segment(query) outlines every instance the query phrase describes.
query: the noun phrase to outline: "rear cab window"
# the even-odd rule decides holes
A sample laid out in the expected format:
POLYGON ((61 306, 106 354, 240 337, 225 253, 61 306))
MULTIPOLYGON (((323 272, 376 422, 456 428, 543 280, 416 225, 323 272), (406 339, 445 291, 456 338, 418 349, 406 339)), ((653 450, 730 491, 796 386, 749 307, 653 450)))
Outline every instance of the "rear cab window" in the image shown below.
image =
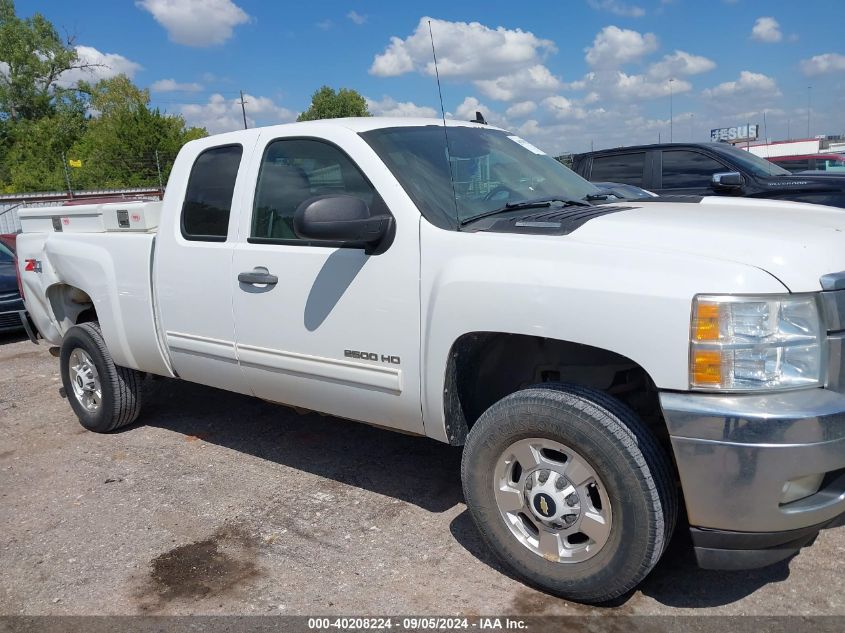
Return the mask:
POLYGON ((185 239, 195 241, 226 242, 232 201, 243 149, 238 143, 204 150, 195 161, 190 174, 181 213, 181 232, 185 239))
POLYGON ((628 184, 643 188, 646 152, 634 152, 632 153, 593 157, 590 180, 597 182, 614 182, 628 184))

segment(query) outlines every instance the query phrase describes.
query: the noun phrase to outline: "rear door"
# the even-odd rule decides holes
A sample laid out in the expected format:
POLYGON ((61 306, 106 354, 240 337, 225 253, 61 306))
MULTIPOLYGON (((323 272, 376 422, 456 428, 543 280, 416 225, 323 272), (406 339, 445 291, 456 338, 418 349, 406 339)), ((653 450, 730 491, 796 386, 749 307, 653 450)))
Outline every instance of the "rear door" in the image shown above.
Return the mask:
POLYGON ((659 171, 660 181, 656 186, 656 193, 663 195, 712 195, 714 192, 710 185, 713 174, 726 172, 737 171, 725 163, 709 155, 699 151, 690 149, 674 149, 660 151, 659 171))
POLYGON ((647 152, 639 151, 638 152, 593 156, 589 180, 593 182, 613 182, 633 185, 642 188, 648 188, 645 177, 647 152))
POLYGON ((232 313, 231 265, 239 215, 237 209, 245 179, 241 164, 246 162, 248 151, 240 142, 202 148, 190 161, 178 162, 171 175, 162 215, 169 220, 158 234, 154 260, 156 295, 162 342, 167 348, 175 373, 187 380, 241 393, 250 392, 237 361, 232 313), (177 183, 183 183, 181 192, 176 190, 177 183))
POLYGON ((328 138, 271 136, 274 130, 267 130, 255 158, 260 158, 249 208, 245 208, 229 283, 232 290, 238 356, 252 393, 260 398, 417 433, 423 433, 420 399, 419 213, 393 213, 402 195, 392 175, 358 135, 341 128, 327 132, 328 138), (293 229, 293 215, 303 200, 327 194, 339 194, 363 198, 373 214, 392 213, 395 219, 395 236, 386 251, 370 256, 362 248, 300 240, 293 229), (244 283, 236 278, 242 273, 266 275, 267 283, 244 283))

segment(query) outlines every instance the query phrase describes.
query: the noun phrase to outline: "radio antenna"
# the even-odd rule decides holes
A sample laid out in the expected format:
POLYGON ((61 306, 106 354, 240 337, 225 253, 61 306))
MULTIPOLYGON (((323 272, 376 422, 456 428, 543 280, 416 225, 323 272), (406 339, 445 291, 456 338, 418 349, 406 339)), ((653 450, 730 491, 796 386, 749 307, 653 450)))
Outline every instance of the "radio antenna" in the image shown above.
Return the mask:
POLYGON ((435 48, 431 24, 431 20, 428 20, 428 24, 429 30, 438 91, 444 133, 447 163, 454 202, 456 223, 460 231, 460 221, 458 209, 457 197, 452 167, 451 155, 443 101, 435 48))

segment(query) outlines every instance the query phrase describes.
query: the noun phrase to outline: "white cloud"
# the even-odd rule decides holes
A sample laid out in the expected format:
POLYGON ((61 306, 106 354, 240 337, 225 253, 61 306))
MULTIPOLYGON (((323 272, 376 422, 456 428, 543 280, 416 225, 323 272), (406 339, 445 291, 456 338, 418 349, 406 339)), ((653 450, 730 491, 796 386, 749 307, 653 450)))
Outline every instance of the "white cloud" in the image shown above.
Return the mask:
POLYGON ((555 119, 582 119, 586 117, 587 113, 585 109, 577 105, 574 101, 560 95, 555 95, 544 99, 541 103, 546 110, 552 114, 555 119))
POLYGON ((677 79, 671 82, 665 79, 655 80, 646 75, 636 74, 630 75, 618 70, 611 90, 618 98, 625 99, 647 100, 688 92, 692 89, 692 85, 685 80, 677 79))
POLYGON ((447 117, 459 120, 474 120, 476 116, 476 112, 481 112, 487 122, 498 127, 509 128, 509 123, 506 118, 496 111, 482 103, 475 96, 468 96, 463 101, 455 110, 454 114, 447 112, 447 117))
POLYGON ((196 92, 202 90, 203 86, 201 84, 194 82, 182 83, 178 82, 173 79, 163 79, 155 81, 151 84, 150 89, 153 92, 196 92))
POLYGON ((357 25, 362 25, 367 22, 367 16, 359 13, 354 10, 350 10, 346 15, 347 18, 357 25))
POLYGON ((114 53, 104 53, 93 47, 79 45, 75 47, 80 62, 95 65, 94 67, 86 69, 75 69, 66 71, 60 76, 59 85, 66 86, 74 85, 79 81, 96 82, 103 79, 111 78, 120 74, 124 74, 132 79, 136 72, 142 69, 141 65, 121 55, 114 53))
POLYGON ((688 76, 704 73, 714 69, 716 65, 712 60, 704 57, 691 54, 677 49, 674 53, 664 56, 662 60, 651 65, 648 70, 649 76, 656 79, 668 79, 673 77, 688 76))
POLYGON ((845 55, 831 52, 815 56, 801 61, 801 68, 805 75, 811 76, 836 72, 841 72, 845 71, 845 55))
MULTIPOLYGON (((241 107, 239 98, 227 99, 219 94, 212 94, 206 104, 185 104, 180 107, 180 112, 190 125, 205 127, 212 134, 242 129, 243 123, 241 107)), ((276 104, 271 98, 249 95, 245 94, 247 120, 250 127, 258 125, 269 125, 290 122, 296 118, 296 113, 276 104)))
POLYGON ((537 64, 528 68, 498 78, 487 80, 479 80, 473 83, 485 96, 502 101, 508 101, 544 93, 548 94, 557 90, 562 86, 562 82, 555 76, 543 64, 537 64))
POLYGON ((588 0, 589 6, 596 10, 607 11, 616 15, 627 17, 641 17, 645 15, 645 11, 642 7, 627 4, 618 0, 588 0))
POLYGON ((435 117, 439 114, 435 109, 427 106, 419 106, 410 101, 406 102, 398 102, 389 96, 385 96, 379 102, 368 98, 366 100, 368 109, 373 116, 396 117, 435 117))
POLYGON ((761 17, 756 20, 751 33, 752 39, 767 43, 775 43, 780 42, 783 38, 779 23, 772 17, 761 17))
POLYGON ((371 74, 384 77, 400 75, 414 71, 434 76, 429 29, 430 20, 437 53, 440 77, 469 80, 494 79, 537 64, 545 55, 557 51, 552 40, 542 39, 527 31, 507 29, 503 27, 491 28, 476 22, 453 22, 422 17, 413 33, 404 39, 394 36, 383 52, 375 56, 370 70, 371 74))
POLYGON ((331 29, 334 25, 333 21, 329 19, 326 19, 316 23, 316 26, 320 29, 326 31, 331 29))
POLYGON ((519 102, 512 105, 505 111, 506 117, 520 118, 528 115, 536 110, 537 106, 535 102, 529 100, 519 102))
POLYGON ((591 47, 585 48, 587 64, 595 68, 616 68, 624 64, 636 61, 657 49, 658 45, 657 37, 651 33, 642 34, 635 30, 623 29, 612 25, 603 28, 596 36, 591 47))
POLYGON ((703 91, 702 95, 706 98, 715 100, 728 97, 747 96, 759 99, 776 96, 781 94, 774 79, 764 74, 747 71, 741 71, 738 81, 724 82, 715 87, 703 91))
POLYGON ((152 14, 155 20, 165 28, 171 41, 187 46, 202 47, 221 44, 231 38, 235 27, 250 21, 250 16, 240 7, 230 0, 136 0, 136 5, 152 14))

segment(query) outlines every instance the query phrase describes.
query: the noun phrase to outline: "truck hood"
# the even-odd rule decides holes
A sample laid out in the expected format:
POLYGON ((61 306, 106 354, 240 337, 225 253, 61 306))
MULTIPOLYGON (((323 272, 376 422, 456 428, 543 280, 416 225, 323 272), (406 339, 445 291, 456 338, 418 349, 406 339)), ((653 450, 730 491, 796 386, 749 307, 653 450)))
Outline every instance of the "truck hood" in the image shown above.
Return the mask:
POLYGON ((644 201, 629 202, 625 211, 605 215, 589 221, 570 236, 581 241, 661 252, 680 252, 744 264, 762 269, 779 279, 792 293, 821 290, 820 277, 825 274, 845 271, 845 209, 809 204, 758 199, 713 197, 702 198, 700 202, 644 201))

